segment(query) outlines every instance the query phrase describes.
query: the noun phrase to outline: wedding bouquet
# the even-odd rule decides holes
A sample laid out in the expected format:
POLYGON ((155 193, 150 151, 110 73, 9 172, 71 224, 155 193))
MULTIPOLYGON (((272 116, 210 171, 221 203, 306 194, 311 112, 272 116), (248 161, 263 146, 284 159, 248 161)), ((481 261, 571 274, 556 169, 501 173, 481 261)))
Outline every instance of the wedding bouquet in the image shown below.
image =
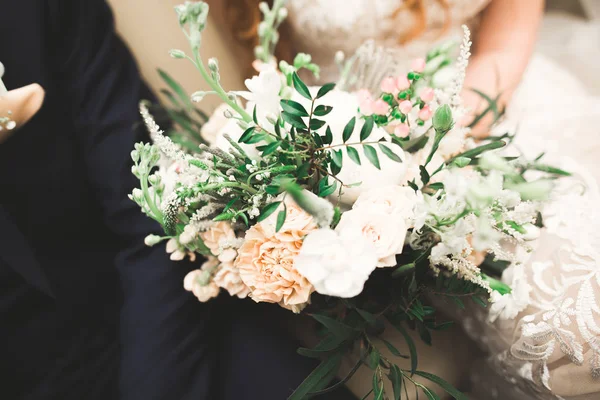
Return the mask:
MULTIPOLYGON (((300 353, 323 361, 289 399, 299 399, 335 389, 339 384, 328 387, 346 353, 354 349, 358 354, 356 365, 340 383, 344 382, 364 363, 373 370, 373 397, 383 399, 385 376, 391 381, 395 400, 413 383, 431 399, 438 398, 434 391, 413 378, 416 374, 439 385, 458 400, 466 397, 440 378, 418 369, 416 349, 407 329, 415 329, 426 343, 431 341, 430 331, 444 329, 449 324, 436 321, 434 308, 427 304, 427 295, 440 295, 451 299, 462 307, 466 298, 484 306, 495 300, 490 316, 520 312, 518 301, 512 299, 511 288, 498 280, 500 261, 516 262, 517 249, 529 250, 528 241, 535 239, 542 224, 538 214, 552 187, 552 179, 568 173, 521 157, 506 157, 494 150, 504 147, 511 138, 508 134, 478 143, 469 138, 460 96, 470 53, 468 28, 456 58, 453 45, 440 45, 401 74, 390 75, 384 52, 368 44, 347 61, 339 54, 340 82, 311 87, 300 76, 318 75, 319 69, 307 54, 298 54, 292 63, 276 62, 272 52, 278 40, 277 28, 287 15, 282 1, 275 1, 272 9, 261 3, 264 20, 259 28, 260 43, 256 50, 258 75, 246 81, 247 91, 227 91, 220 85, 218 60, 210 59, 206 65, 200 57, 202 33, 207 20, 208 4, 192 1, 176 7, 179 22, 191 44, 191 54, 172 49, 171 57, 191 60, 212 91, 194 93, 190 100, 198 102, 208 95, 218 95, 224 103, 201 129, 202 141, 195 151, 187 151, 163 134, 143 102, 140 109, 155 144, 138 143, 132 153, 133 170, 141 185, 130 196, 149 217, 160 223, 166 234, 145 238, 149 247, 164 241, 173 261, 202 256, 203 266, 187 275, 183 286, 204 303, 224 290, 233 296, 277 304, 296 313, 305 312, 324 326, 323 340, 313 349, 301 348, 300 353), (380 336, 388 325, 398 330, 405 339, 408 355, 380 336), (411 367, 405 371, 380 352, 381 343, 396 357, 410 358, 411 367), (531 170, 538 171, 534 181, 528 177, 531 170), (378 87, 367 84, 375 79, 378 87)), ((171 82, 184 104, 194 107, 183 91, 171 82)))

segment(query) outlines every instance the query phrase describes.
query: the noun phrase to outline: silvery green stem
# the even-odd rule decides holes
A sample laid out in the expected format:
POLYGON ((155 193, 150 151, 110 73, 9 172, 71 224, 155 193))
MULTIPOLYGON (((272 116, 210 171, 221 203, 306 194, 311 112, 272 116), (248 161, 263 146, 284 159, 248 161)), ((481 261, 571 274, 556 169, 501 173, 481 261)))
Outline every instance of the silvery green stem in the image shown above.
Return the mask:
POLYGON ((268 63, 274 59, 273 54, 274 50, 279 38, 277 30, 280 25, 287 16, 287 11, 283 8, 287 2, 287 0, 275 0, 272 9, 269 10, 268 7, 262 6, 261 9, 264 14, 264 18, 259 27, 258 33, 259 39, 259 44, 255 50, 255 57, 259 60, 268 63))

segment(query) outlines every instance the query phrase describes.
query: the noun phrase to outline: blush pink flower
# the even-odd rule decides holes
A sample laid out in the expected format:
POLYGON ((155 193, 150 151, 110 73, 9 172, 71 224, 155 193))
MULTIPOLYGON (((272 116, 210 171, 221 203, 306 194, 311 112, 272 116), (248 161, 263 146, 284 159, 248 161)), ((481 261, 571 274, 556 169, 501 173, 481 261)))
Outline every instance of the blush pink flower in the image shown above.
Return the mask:
POLYGON ((413 60, 411 64, 411 70, 415 72, 421 73, 425 69, 426 63, 425 59, 421 58, 416 58, 418 59, 413 60))
POLYGON ((433 113, 430 107, 429 106, 425 106, 420 110, 418 115, 421 120, 426 121, 430 119, 432 117, 433 113))
POLYGON ((399 76, 396 80, 396 86, 399 91, 402 91, 408 89, 410 86, 410 82, 407 78, 406 76, 402 75, 403 76, 399 76))
POLYGON ((370 92, 366 89, 362 89, 355 93, 358 99, 360 112, 365 116, 369 116, 373 114, 373 109, 374 101, 370 92))
POLYGON ((304 236, 318 228, 311 216, 291 201, 286 203, 287 209, 286 221, 279 232, 275 232, 276 212, 270 217, 256 224, 247 231, 244 239, 244 243, 238 251, 238 257, 235 262, 241 278, 250 291, 250 296, 254 301, 276 303, 295 312, 300 312, 308 303, 314 288, 306 278, 299 273, 295 266, 295 260, 301 249, 304 236))
POLYGON ((232 296, 236 296, 239 298, 245 298, 250 293, 250 289, 245 285, 240 276, 239 269, 234 265, 233 260, 230 262, 222 262, 214 276, 214 282, 217 286, 226 290, 232 296))
POLYGON ((397 95, 399 90, 398 89, 396 84, 396 80, 392 77, 387 77, 382 80, 380 87, 382 91, 382 92, 397 95))
POLYGON ((372 110, 374 114, 381 115, 386 115, 388 112, 390 108, 389 104, 383 100, 382 99, 378 99, 373 103, 372 110))
POLYGON ((428 87, 421 90, 420 96, 421 100, 427 103, 432 101, 434 98, 434 94, 435 96, 434 90, 431 88, 428 87))
POLYGON ((411 101, 409 100, 405 100, 399 103, 399 107, 400 111, 404 114, 406 114, 410 113, 413 107, 413 105, 411 101))
POLYGON ((404 138, 409 136, 410 130, 409 126, 406 124, 403 123, 398 125, 394 128, 394 134, 399 137, 404 138))

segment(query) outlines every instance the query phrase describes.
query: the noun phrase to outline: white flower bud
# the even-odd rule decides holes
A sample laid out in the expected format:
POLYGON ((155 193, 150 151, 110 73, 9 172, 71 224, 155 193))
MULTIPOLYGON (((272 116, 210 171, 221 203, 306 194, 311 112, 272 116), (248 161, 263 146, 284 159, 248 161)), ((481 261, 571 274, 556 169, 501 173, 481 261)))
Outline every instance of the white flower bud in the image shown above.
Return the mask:
POLYGON ((345 56, 344 52, 340 51, 337 51, 335 54, 335 61, 337 64, 341 64, 345 60, 345 56))
POLYGON ((264 14, 266 14, 270 11, 269 7, 267 3, 263 1, 264 2, 259 3, 259 7, 260 11, 264 14))
POLYGON ((210 58, 208 61, 208 66, 211 71, 215 73, 218 71, 218 62, 216 58, 210 58))
POLYGON ((139 152, 136 150, 132 150, 130 154, 132 159, 136 164, 139 160, 139 156, 140 158, 139 152))
POLYGON ((226 109, 225 111, 224 109, 223 116, 224 114, 225 118, 228 118, 229 119, 233 117, 233 116, 232 112, 228 109, 226 109))
POLYGON ((146 237, 144 240, 145 245, 151 247, 161 242, 162 240, 162 238, 160 236, 151 234, 151 235, 146 236, 146 237))
POLYGON ((260 23, 258 27, 258 36, 260 37, 265 36, 266 33, 269 28, 268 24, 264 21, 260 23))
POLYGON ((522 227, 526 232, 522 235, 524 240, 527 241, 532 241, 538 239, 540 235, 540 228, 530 223, 526 223, 522 227))
POLYGON ((171 49, 169 52, 170 57, 174 58, 175 59, 182 59, 186 57, 186 55, 184 51, 177 49, 171 49))
POLYGON ((281 8, 278 13, 278 17, 277 15, 279 22, 280 22, 287 18, 288 16, 288 10, 285 8, 281 8))
POLYGON ((191 99, 192 101, 197 103, 202 101, 205 96, 206 96, 207 92, 203 91, 196 91, 191 95, 191 99))

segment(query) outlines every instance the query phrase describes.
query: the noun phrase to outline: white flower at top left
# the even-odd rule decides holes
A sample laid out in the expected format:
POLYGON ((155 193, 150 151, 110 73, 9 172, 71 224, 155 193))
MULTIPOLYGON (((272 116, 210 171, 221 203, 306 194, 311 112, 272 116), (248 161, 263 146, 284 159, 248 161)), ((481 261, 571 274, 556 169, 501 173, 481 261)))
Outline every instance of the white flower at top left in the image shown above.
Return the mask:
POLYGON ((267 129, 274 124, 268 122, 267 117, 277 118, 280 113, 280 98, 279 94, 282 87, 281 76, 273 66, 268 66, 259 73, 259 75, 245 80, 245 84, 249 91, 236 92, 236 93, 256 106, 258 123, 267 129))

